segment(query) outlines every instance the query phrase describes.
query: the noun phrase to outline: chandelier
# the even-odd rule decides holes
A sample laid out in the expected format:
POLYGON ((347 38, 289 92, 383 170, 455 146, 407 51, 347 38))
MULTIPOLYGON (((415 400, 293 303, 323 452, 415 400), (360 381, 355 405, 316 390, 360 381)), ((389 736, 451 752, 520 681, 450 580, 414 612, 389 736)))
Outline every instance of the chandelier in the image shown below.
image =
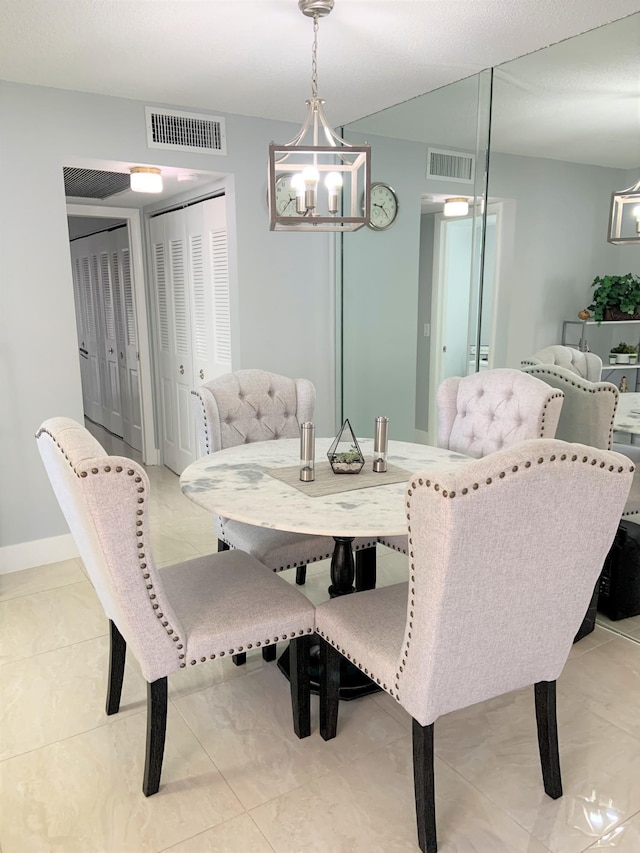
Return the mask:
POLYGON ((369 218, 370 166, 370 145, 351 145, 341 138, 329 125, 324 113, 324 101, 317 96, 317 47, 318 19, 331 13, 335 0, 298 0, 299 8, 305 16, 313 18, 313 32, 311 98, 306 101, 307 111, 306 119, 296 136, 286 144, 280 145, 272 142, 269 146, 268 195, 270 230, 321 231, 355 231, 365 225, 369 218))
POLYGON ((609 222, 608 242, 619 245, 640 243, 640 180, 630 188, 612 193, 609 222))

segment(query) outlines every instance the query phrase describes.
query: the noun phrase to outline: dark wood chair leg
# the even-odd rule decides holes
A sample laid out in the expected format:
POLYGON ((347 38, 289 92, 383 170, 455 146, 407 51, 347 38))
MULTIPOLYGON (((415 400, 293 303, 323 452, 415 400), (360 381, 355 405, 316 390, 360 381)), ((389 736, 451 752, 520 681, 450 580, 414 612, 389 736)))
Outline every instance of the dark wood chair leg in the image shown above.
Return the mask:
POLYGON ((159 789, 165 743, 168 693, 167 676, 147 684, 147 727, 145 763, 143 785, 143 794, 148 797, 156 793, 159 789))
POLYGON ((227 543, 220 539, 218 539, 218 552, 222 552, 225 551, 230 550, 230 546, 227 543))
POLYGON ((550 682, 540 682, 535 684, 535 702, 539 749, 545 793, 555 800, 563 794, 560 767, 557 728, 556 703, 556 681, 550 682))
POLYGON ((376 584, 376 545, 356 551, 355 556, 355 587, 358 592, 375 588, 376 584))
POLYGON ((437 846, 435 803, 434 766, 434 724, 422 726, 413 718, 413 756, 414 788, 419 846, 423 853, 436 853, 437 846))
POLYGON ((310 663, 311 635, 304 635, 291 641, 289 647, 290 673, 290 683, 294 731, 299 738, 304 738, 310 735, 310 663))
POLYGON ((110 635, 109 669, 108 667, 108 684, 106 704, 106 715, 112 715, 117 713, 119 709, 123 682, 126 653, 126 643, 113 621, 109 620, 110 635))
POLYGON ((319 691, 320 697, 320 735, 326 741, 334 738, 337 730, 340 678, 341 654, 332 646, 321 638, 320 645, 319 679, 320 683, 319 691))
POLYGON ((240 666, 246 664, 246 653, 242 652, 244 653, 239 653, 232 656, 232 661, 236 666, 240 666))
POLYGON ((298 566, 296 570, 296 585, 304 585, 306 581, 306 572, 307 568, 305 564, 302 566, 298 566))
POLYGON ((263 660, 267 662, 271 662, 275 660, 277 655, 277 648, 276 644, 270 644, 272 645, 262 647, 262 654, 263 660))

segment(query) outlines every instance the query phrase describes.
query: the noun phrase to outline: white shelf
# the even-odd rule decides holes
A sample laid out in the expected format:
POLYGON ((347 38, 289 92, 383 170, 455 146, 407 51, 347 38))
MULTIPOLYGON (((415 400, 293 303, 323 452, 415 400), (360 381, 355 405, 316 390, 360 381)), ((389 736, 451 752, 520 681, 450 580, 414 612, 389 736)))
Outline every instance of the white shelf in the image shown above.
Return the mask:
POLYGON ((583 320, 577 319, 575 320, 567 320, 562 322, 567 323, 589 325, 601 325, 640 324, 640 319, 636 320, 612 320, 608 321, 604 320, 600 321, 592 320, 583 320))
POLYGON ((602 370, 603 374, 607 371, 613 370, 628 369, 639 369, 640 365, 636 363, 634 364, 623 364, 625 363, 617 364, 607 364, 603 363, 602 370))

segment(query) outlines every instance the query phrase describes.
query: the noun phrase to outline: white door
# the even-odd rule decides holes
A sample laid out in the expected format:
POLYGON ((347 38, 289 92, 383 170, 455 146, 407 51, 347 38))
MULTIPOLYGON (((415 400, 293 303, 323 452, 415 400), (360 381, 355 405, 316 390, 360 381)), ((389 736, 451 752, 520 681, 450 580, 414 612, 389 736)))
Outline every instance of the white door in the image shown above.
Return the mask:
POLYGON ((112 232, 113 242, 111 254, 113 275, 119 385, 122 411, 122 425, 124 441, 130 446, 138 450, 142 450, 142 432, 139 363, 139 357, 131 258, 128 229, 124 226, 112 232))
POLYGON ((229 293, 226 230, 226 209, 224 196, 154 217, 150 224, 154 276, 157 296, 157 320, 159 335, 160 398, 163 434, 162 441, 164 463, 178 474, 197 457, 196 429, 190 391, 199 384, 231 369, 229 293))
POLYGON ((102 365, 103 393, 103 424, 116 436, 123 437, 123 425, 118 362, 118 343, 116 331, 116 302, 119 289, 116 285, 109 252, 100 234, 93 238, 97 244, 95 248, 98 266, 100 303, 102 308, 100 317, 102 334, 101 345, 103 354, 102 365))
MULTIPOLYGON (((478 332, 478 302, 477 281, 479 274, 480 247, 482 243, 482 217, 474 216, 449 219, 438 213, 435 218, 432 314, 432 345, 431 349, 429 387, 436 389, 445 378, 452 376, 464 376, 476 371, 475 351, 478 332)), ((498 205, 489 204, 487 210, 487 226, 485 234, 485 267, 483 271, 483 291, 481 352, 486 356, 480 365, 481 369, 492 365, 495 330, 492 320, 498 291, 498 266, 496 260, 499 226, 498 205)), ((437 436, 437 406, 429 408, 429 436, 437 436)))
POLYGON ((98 354, 98 328, 96 316, 95 293, 91 272, 91 261, 87 245, 79 256, 81 290, 82 298, 82 309, 84 316, 85 346, 88 365, 86 372, 87 382, 85 398, 86 402, 85 413, 89 418, 97 423, 102 423, 102 402, 99 359, 98 354))

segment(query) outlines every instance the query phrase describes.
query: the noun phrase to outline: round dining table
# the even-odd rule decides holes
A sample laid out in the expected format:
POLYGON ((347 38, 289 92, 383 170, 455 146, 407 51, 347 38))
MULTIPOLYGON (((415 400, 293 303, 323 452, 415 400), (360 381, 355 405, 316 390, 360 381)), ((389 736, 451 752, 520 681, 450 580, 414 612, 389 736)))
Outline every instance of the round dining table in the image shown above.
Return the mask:
MULTIPOLYGON (((183 493, 195 503, 217 515, 256 526, 300 533, 332 536, 336 542, 332 562, 330 595, 335 596, 353 592, 354 566, 351 544, 355 537, 386 538, 404 535, 407 531, 405 492, 410 475, 427 468, 443 473, 469 461, 469 457, 448 450, 416 443, 388 441, 388 467, 397 473, 397 482, 388 482, 389 476, 372 474, 373 439, 358 440, 366 462, 362 474, 330 474, 335 490, 327 494, 317 494, 314 482, 304 483, 294 476, 295 486, 276 476, 278 469, 292 469, 299 464, 300 443, 298 439, 282 439, 237 445, 203 457, 188 466, 181 475, 180 484, 183 493)), ((315 443, 316 477, 324 469, 324 474, 330 470, 326 455, 333 439, 318 438, 315 443)))
MULTIPOLYGON (((387 473, 373 474, 373 439, 358 440, 366 464, 359 474, 333 474, 326 456, 333 439, 319 438, 315 442, 316 480, 308 483, 299 481, 300 439, 282 439, 243 444, 205 456, 188 466, 180 476, 180 486, 186 497, 212 513, 241 522, 262 527, 299 533, 332 536, 335 543, 331 563, 329 595, 334 597, 355 592, 354 584, 355 566, 352 548, 354 537, 385 538, 407 535, 405 492, 411 475, 427 469, 433 474, 444 473, 469 461, 468 456, 443 449, 416 443, 388 441, 387 473)), ((341 670, 340 698, 351 699, 377 691, 378 687, 356 667, 345 660, 341 670)), ((362 559, 358 574, 367 580, 357 586, 360 591, 375 585, 375 550, 374 546, 358 552, 362 559)), ((318 692, 318 647, 312 650, 311 675, 312 692, 318 692)), ((281 671, 288 676, 288 652, 287 648, 277 662, 281 671)))

